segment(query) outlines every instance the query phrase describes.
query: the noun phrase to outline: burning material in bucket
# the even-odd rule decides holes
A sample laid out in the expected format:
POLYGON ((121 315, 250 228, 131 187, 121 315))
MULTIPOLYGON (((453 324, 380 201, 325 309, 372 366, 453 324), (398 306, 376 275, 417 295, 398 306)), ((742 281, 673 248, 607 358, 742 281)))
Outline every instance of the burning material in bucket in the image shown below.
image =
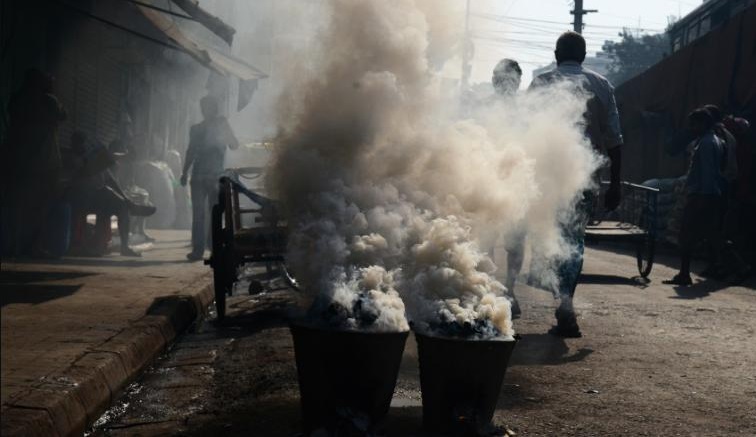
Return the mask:
POLYGON ((310 38, 315 44, 290 57, 277 103, 275 148, 270 171, 266 171, 266 189, 281 202, 289 232, 286 261, 314 303, 308 314, 309 321, 333 330, 293 327, 305 423, 310 430, 337 420, 337 411, 356 407, 375 421, 387 412, 409 321, 423 334, 452 335, 466 341, 417 336, 424 352, 420 355, 428 424, 446 425, 450 414, 471 410, 476 421, 490 421, 513 341, 511 310, 505 287, 494 277, 496 266, 479 243, 484 235, 519 229, 549 258, 570 255, 574 249, 560 235, 563 212, 592 182, 591 176, 601 163, 580 128, 588 96, 568 86, 546 87, 501 101, 459 106, 459 94, 447 93, 441 64, 457 57, 450 49, 435 67, 429 62, 446 36, 458 34, 446 18, 460 15, 434 1, 329 0, 322 2, 322 21, 310 38))
POLYGON ((365 332, 327 329, 294 323, 290 327, 293 336, 299 382, 303 420, 306 431, 312 431, 324 428, 331 431, 347 428, 366 431, 384 418, 389 409, 408 332, 365 332))
POLYGON ((478 432, 490 428, 506 369, 516 341, 512 339, 472 340, 431 336, 415 333, 418 349, 423 409, 423 425, 429 431, 449 431, 460 430, 478 432))

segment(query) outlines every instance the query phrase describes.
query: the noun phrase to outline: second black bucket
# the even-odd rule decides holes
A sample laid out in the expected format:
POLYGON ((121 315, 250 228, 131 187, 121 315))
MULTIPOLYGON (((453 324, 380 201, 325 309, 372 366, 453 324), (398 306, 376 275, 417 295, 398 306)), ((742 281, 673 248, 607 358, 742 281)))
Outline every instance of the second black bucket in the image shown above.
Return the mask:
POLYGON ((333 330, 293 323, 290 327, 294 342, 304 426, 307 432, 322 428, 332 429, 345 420, 367 420, 371 425, 380 422, 388 413, 408 332, 378 333, 333 330))
POLYGON ((423 425, 427 431, 449 431, 464 427, 490 427, 509 360, 517 340, 466 340, 451 338, 429 336, 416 333, 418 351, 423 410, 423 425))

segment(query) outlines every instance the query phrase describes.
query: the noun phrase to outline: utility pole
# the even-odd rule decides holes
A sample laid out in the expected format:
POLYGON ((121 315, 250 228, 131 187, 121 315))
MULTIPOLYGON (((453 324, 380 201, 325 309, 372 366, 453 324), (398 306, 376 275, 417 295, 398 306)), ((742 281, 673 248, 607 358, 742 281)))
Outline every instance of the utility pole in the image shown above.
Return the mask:
POLYGON ((574 15, 574 19, 573 23, 574 27, 574 31, 578 33, 582 33, 583 27, 583 16, 589 13, 594 13, 599 11, 595 9, 591 9, 587 10, 583 8, 583 0, 574 0, 574 10, 570 11, 570 14, 574 15))
POLYGON ((470 11, 470 0, 466 0, 466 6, 465 27, 462 51, 462 62, 461 81, 460 83, 462 91, 466 90, 468 86, 471 69, 470 60, 471 62, 469 25, 470 11))

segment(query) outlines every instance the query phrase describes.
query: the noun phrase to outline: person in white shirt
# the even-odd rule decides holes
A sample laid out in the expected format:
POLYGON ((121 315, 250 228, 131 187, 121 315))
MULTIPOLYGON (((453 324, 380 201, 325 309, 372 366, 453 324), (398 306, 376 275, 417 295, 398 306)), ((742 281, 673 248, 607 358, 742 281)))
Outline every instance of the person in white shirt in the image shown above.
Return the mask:
MULTIPOLYGON (((621 148, 623 140, 613 87, 609 81, 601 75, 582 66, 586 53, 586 43, 583 37, 575 32, 566 32, 557 39, 555 53, 557 68, 535 77, 529 88, 547 87, 558 82, 567 81, 576 82, 582 89, 590 94, 585 113, 585 135, 597 151, 607 155, 610 161, 611 183, 605 197, 607 210, 614 210, 619 204, 621 195, 620 190, 621 148)), ((559 279, 559 288, 560 304, 556 312, 557 325, 549 331, 553 335, 565 337, 582 337, 577 321, 572 302, 583 262, 585 230, 596 193, 589 190, 584 192, 583 198, 574 208, 573 221, 563 227, 563 235, 576 249, 574 255, 558 263, 557 272, 559 279)))

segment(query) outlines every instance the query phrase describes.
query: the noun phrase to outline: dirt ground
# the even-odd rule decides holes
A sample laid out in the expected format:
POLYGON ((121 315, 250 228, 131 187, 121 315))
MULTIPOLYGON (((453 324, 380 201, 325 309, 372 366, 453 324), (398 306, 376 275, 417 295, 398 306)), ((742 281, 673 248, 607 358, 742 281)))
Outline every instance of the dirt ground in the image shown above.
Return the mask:
MULTIPOLYGON (((660 256, 647 284, 635 278, 635 258, 617 249, 588 248, 582 282, 577 291, 576 305, 584 338, 562 340, 545 334, 553 320, 554 302, 552 294, 522 285, 518 290, 524 316, 514 324, 522 338, 515 348, 500 395, 494 422, 521 436, 756 436, 756 284, 752 281, 737 287, 701 279, 692 287, 677 289, 660 283, 674 274, 675 257, 660 256)), ((135 383, 91 431, 91 435, 218 435, 289 436, 301 433, 298 388, 292 341, 286 323, 286 310, 298 296, 290 291, 275 291, 253 297, 240 293, 231 300, 228 323, 220 329, 210 319, 186 336, 135 383)), ((415 340, 411 335, 407 342, 392 407, 379 435, 425 435, 421 428, 421 408, 415 340)))

